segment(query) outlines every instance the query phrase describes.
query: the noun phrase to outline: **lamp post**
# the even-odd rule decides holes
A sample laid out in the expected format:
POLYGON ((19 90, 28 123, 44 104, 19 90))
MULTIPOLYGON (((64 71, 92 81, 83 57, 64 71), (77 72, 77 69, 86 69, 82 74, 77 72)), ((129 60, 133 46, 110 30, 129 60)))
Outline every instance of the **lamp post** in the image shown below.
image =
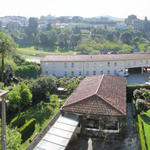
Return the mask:
POLYGON ((5 100, 5 96, 9 91, 0 90, 0 97, 2 101, 2 113, 1 128, 1 148, 2 150, 6 150, 6 111, 5 100))

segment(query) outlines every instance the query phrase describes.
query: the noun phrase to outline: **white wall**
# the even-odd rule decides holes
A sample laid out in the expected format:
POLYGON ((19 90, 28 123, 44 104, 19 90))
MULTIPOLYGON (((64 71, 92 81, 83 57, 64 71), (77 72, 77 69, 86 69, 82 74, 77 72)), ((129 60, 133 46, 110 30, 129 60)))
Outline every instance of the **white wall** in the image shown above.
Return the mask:
POLYGON ((81 72, 81 75, 85 76, 89 76, 87 74, 88 71, 90 77, 91 76, 94 75, 93 72, 96 71, 96 75, 105 74, 110 74, 114 75, 116 70, 116 75, 119 71, 124 70, 127 68, 140 67, 150 67, 150 59, 148 60, 134 60, 116 61, 108 61, 90 62, 41 62, 42 75, 55 75, 59 77, 60 76, 64 76, 66 71, 66 75, 69 76, 79 76, 79 72, 81 72), (72 63, 74 63, 74 67, 72 67, 72 63))

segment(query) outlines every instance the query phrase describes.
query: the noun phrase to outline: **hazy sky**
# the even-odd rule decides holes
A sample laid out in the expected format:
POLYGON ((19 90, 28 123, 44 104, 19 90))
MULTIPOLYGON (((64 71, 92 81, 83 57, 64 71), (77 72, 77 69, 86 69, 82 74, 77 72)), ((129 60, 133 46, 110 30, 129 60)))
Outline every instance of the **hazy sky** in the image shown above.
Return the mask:
POLYGON ((89 17, 98 16, 109 15, 117 17, 121 17, 126 18, 128 15, 133 14, 137 15, 138 18, 144 18, 144 16, 148 16, 149 20, 150 18, 150 0, 4 0, 0 2, 0 16, 12 15, 16 15, 29 17, 32 16, 39 17, 43 15, 45 15, 45 16, 49 14, 56 16, 78 16, 89 17))

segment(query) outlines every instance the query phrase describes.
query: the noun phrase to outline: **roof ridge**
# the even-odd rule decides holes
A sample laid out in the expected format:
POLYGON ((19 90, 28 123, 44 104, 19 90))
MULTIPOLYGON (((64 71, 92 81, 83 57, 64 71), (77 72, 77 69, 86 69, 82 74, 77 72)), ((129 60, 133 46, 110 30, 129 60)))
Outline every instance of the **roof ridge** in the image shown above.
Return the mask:
POLYGON ((102 76, 103 77, 99 76, 100 77, 101 77, 100 83, 99 84, 96 90, 95 94, 97 95, 97 93, 100 88, 102 81, 104 77, 104 73, 102 76))

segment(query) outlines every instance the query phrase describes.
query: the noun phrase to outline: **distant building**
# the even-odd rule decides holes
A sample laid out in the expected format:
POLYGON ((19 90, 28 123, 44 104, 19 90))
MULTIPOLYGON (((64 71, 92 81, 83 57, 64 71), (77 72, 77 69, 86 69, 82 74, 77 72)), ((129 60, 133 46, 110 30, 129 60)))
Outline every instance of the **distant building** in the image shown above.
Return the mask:
POLYGON ((144 53, 142 54, 114 54, 94 55, 48 55, 41 59, 41 63, 42 75, 53 75, 58 77, 67 76, 85 76, 100 75, 104 74, 117 75, 126 75, 127 70, 129 73, 132 72, 136 71, 144 73, 143 72, 145 68, 146 71, 146 68, 150 67, 150 53, 144 53))

